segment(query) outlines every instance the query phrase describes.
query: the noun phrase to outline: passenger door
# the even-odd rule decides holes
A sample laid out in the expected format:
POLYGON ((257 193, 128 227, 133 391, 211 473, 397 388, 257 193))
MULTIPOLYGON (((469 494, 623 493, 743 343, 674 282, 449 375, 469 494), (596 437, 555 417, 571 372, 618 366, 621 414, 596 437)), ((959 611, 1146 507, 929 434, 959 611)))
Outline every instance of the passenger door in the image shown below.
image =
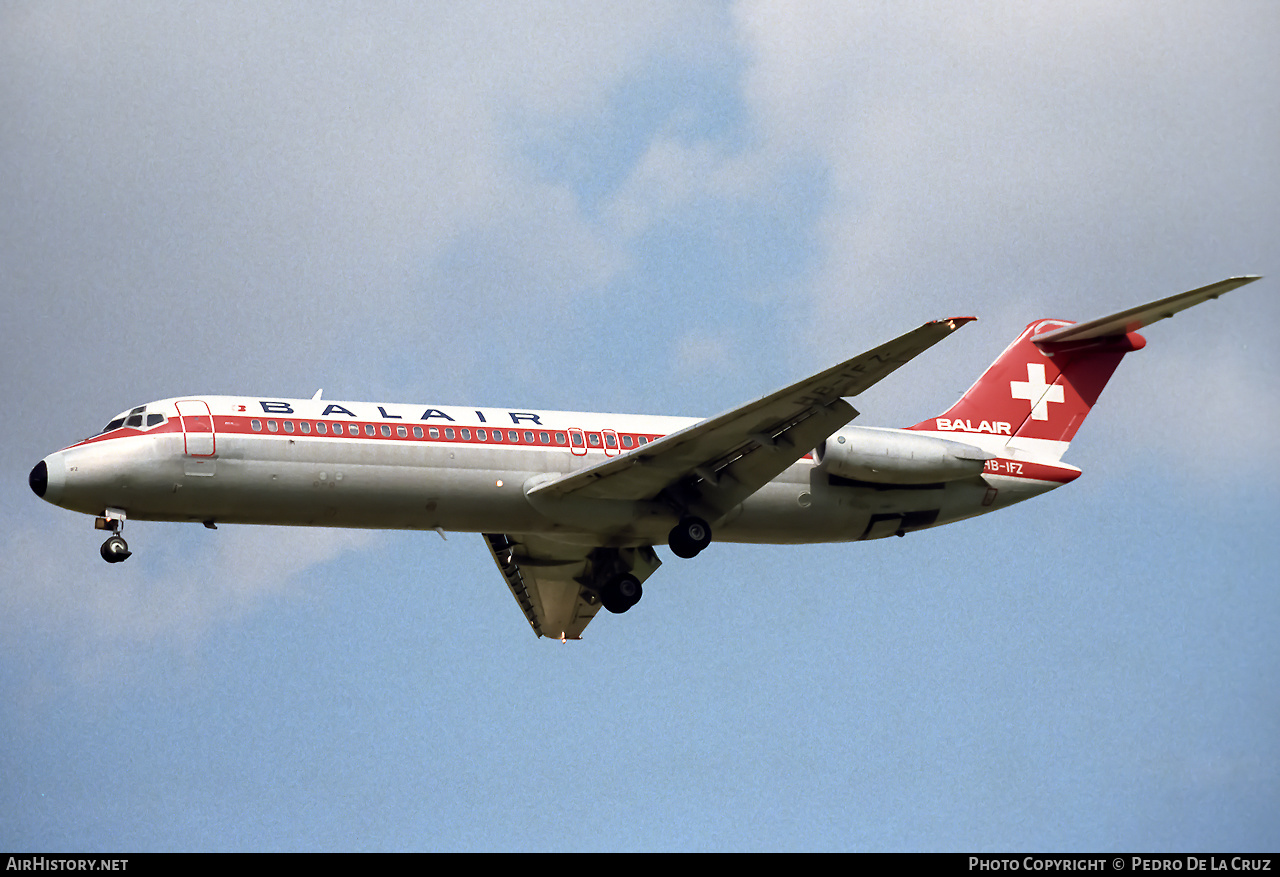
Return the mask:
POLYGON ((193 457, 213 457, 216 452, 216 438, 213 418, 208 404, 202 400, 183 400, 176 403, 184 435, 184 454, 193 457))

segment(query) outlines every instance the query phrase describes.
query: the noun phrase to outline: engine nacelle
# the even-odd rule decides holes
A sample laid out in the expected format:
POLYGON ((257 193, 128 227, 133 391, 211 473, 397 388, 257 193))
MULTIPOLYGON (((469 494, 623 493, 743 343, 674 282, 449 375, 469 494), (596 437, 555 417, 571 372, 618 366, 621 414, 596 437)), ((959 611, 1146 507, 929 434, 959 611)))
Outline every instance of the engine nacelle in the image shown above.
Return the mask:
POLYGON ((848 479, 890 484, 922 484, 949 481, 981 474, 987 460, 993 459, 996 455, 964 443, 902 431, 854 427, 830 437, 815 450, 821 467, 832 474, 848 479))

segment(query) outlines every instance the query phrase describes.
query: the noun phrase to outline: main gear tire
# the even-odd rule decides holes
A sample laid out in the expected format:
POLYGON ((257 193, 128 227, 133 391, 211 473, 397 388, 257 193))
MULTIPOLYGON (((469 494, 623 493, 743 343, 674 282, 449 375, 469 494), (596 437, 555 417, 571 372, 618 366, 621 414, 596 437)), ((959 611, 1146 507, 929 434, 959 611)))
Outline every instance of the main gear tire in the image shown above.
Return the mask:
POLYGON ((605 609, 615 614, 619 614, 627 611, 639 601, 643 592, 642 585, 636 577, 629 574, 622 574, 610 580, 605 586, 601 594, 601 602, 605 609))
POLYGON ((694 516, 686 516, 669 532, 669 547, 679 557, 687 559, 694 557, 709 545, 712 540, 711 528, 706 521, 694 516))

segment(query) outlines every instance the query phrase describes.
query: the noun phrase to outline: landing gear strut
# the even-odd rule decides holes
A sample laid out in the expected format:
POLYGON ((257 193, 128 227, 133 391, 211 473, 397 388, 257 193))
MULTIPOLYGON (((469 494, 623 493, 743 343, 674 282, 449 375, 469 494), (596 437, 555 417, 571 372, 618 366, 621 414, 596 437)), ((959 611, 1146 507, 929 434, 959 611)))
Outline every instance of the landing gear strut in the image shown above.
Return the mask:
POLYGON ((95 519, 95 528, 113 532, 102 545, 100 551, 102 558, 109 563, 119 563, 131 556, 127 543, 121 535, 125 519, 125 513, 117 509, 107 509, 104 515, 95 519))
POLYGON ((686 516, 670 531, 668 543, 671 549, 677 556, 685 559, 694 557, 710 544, 712 537, 710 526, 700 518, 692 516, 686 516))

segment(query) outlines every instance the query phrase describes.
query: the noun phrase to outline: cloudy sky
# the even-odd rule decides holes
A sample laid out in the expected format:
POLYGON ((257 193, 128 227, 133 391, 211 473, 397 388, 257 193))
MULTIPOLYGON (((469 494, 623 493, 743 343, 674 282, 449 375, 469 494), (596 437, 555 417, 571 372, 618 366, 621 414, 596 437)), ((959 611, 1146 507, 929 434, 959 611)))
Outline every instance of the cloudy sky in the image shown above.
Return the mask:
POLYGON ((0 258, 6 531, 0 538, 0 848, 20 850, 1254 850, 1280 847, 1280 590, 1277 581, 1277 234, 1280 230, 1280 6, 1268 0, 932 3, 621 3, 313 4, 8 2, 0 2, 0 258), (626 617, 600 617, 575 645, 534 640, 478 536, 130 524, 131 561, 105 566, 90 519, 38 502, 24 484, 33 463, 147 400, 201 392, 341 398, 709 416, 939 317, 981 318, 856 401, 865 425, 904 425, 942 411, 1032 318, 1086 319, 1246 272, 1273 276, 1147 330, 1148 347, 1125 362, 1065 459, 1086 472, 1066 489, 994 516, 882 543, 802 547, 714 546, 694 561, 667 563, 626 617))

